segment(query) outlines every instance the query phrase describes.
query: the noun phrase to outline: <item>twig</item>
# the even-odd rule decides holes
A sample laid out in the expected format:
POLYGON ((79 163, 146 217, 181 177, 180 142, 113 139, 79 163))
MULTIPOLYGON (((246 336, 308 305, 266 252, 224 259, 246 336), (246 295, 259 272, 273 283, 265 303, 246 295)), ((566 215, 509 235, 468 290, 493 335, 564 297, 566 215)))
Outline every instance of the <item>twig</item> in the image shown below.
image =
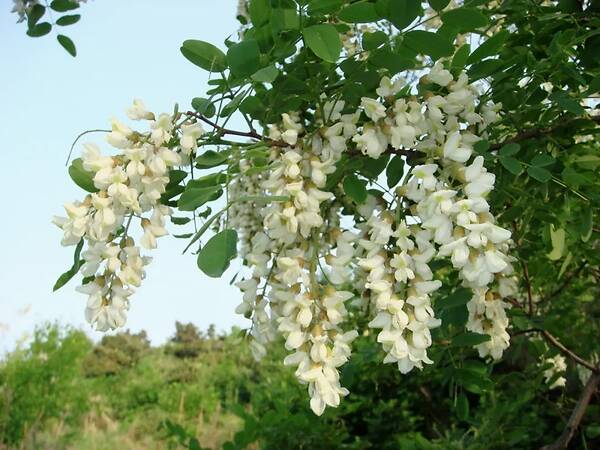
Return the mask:
POLYGON ((579 364, 587 368, 595 373, 600 373, 600 367, 595 366, 589 362, 580 357, 569 349, 559 342, 557 338, 547 331, 545 330, 540 330, 543 337, 550 343, 556 347, 559 351, 573 360, 579 364))
POLYGON ((100 129, 94 129, 90 130, 87 130, 79 134, 75 139, 70 148, 66 161, 65 166, 67 166, 69 162, 72 155, 73 150, 76 144, 80 138, 87 134, 97 132, 103 132, 110 133, 111 131, 112 130, 100 129))
POLYGON ((524 261, 520 261, 523 267, 523 273, 525 280, 527 289, 528 303, 528 312, 529 316, 533 316, 533 300, 531 284, 527 265, 524 261))
POLYGON ((555 297, 559 294, 568 286, 571 281, 578 276, 587 264, 585 259, 582 264, 573 272, 568 276, 565 279, 561 286, 540 301, 548 301, 555 297))
POLYGON ((218 131, 219 134, 226 134, 240 136, 248 137, 260 140, 264 138, 255 131, 244 132, 225 128, 221 127, 221 126, 200 114, 190 111, 186 111, 186 116, 193 117, 204 122, 208 124, 218 131))
POLYGON ((583 390, 581 395, 561 435, 554 443, 541 447, 541 450, 560 450, 567 449, 568 445, 576 431, 579 427, 588 406, 593 395, 600 384, 600 372, 592 374, 583 390))
POLYGON ((545 340, 549 343, 555 347, 563 354, 577 363, 585 367, 595 373, 600 373, 600 367, 596 366, 582 358, 566 347, 553 335, 548 331, 537 328, 532 328, 530 329, 517 331, 511 335, 514 336, 532 333, 540 333, 545 340))
MULTIPOLYGON (((539 137, 543 135, 548 134, 558 129, 569 125, 575 120, 579 120, 580 118, 572 120, 562 121, 552 126, 540 128, 531 128, 523 131, 512 137, 507 139, 500 143, 493 144, 490 146, 490 150, 497 150, 509 143, 519 142, 525 140, 539 137)), ((591 116, 590 120, 600 125, 600 115, 595 116, 591 116)))

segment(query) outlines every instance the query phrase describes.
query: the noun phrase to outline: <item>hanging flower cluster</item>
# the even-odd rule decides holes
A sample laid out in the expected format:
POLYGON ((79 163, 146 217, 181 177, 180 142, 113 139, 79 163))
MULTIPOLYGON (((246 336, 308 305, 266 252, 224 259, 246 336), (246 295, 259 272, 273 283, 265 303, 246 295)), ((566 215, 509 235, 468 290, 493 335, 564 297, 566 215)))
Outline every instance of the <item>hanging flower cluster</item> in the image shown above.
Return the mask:
POLYGON ((348 360, 357 330, 347 329, 348 305, 358 291, 368 297, 351 302, 375 313, 368 326, 379 330, 377 337, 386 353, 384 363, 396 363, 403 374, 432 362, 426 351, 433 344, 430 330, 440 324, 432 308, 430 295, 442 286, 428 264, 435 258, 448 257, 465 285, 474 291, 469 306, 468 330, 490 336, 490 340, 478 345, 479 355, 499 358, 509 343, 504 297, 514 294, 517 285, 512 277, 512 258, 507 255, 511 232, 497 226, 486 199, 494 187, 495 176, 484 169, 482 156, 474 156, 473 146, 497 118, 498 106, 478 104, 476 91, 463 73, 457 80, 438 62, 422 80, 446 88, 447 95, 428 95, 421 102, 414 97, 396 98, 405 83, 383 78, 377 92, 379 98, 363 98, 359 112, 344 114, 344 101, 325 101, 315 113, 318 131, 310 135, 298 114, 283 114, 281 125, 271 125, 268 138, 285 144, 271 148, 271 164, 267 172, 236 185, 236 195, 265 194, 290 199, 263 207, 245 205, 234 225, 243 230, 243 259, 253 275, 237 284, 243 292, 243 301, 236 311, 252 318, 252 350, 258 358, 266 353, 265 344, 281 334, 290 353, 284 363, 296 367, 296 377, 308 386, 313 411, 320 415, 326 406, 337 406, 348 391, 339 384, 339 368, 348 360), (420 155, 423 163, 412 168, 390 202, 370 195, 365 203, 356 206, 355 223, 342 227, 340 217, 343 203, 328 182, 343 154, 355 149, 375 159, 390 151, 411 152, 420 155))
MULTIPOLYGON (((227 207, 207 222, 217 228, 235 228, 245 268, 245 278, 236 283, 244 295, 236 311, 251 320, 251 349, 257 360, 267 353, 267 344, 282 336, 289 353, 283 363, 294 367, 297 379, 308 387, 311 409, 320 416, 327 406, 336 407, 349 391, 340 384, 340 369, 350 358, 352 341, 360 334, 349 319, 355 314, 365 315, 385 353, 384 363, 395 363, 403 374, 431 363, 432 329, 440 325, 432 306, 432 296, 442 285, 432 269, 432 260, 448 258, 464 286, 472 290, 467 329, 490 338, 476 346, 481 357, 499 358, 509 344, 506 296, 513 296, 517 289, 509 250, 511 232, 497 226, 486 199, 494 187, 495 177, 484 168, 484 157, 475 155, 474 146, 485 135, 488 126, 498 120, 499 105, 480 103, 477 91, 463 72, 456 80, 440 61, 420 81, 434 90, 417 97, 403 79, 382 78, 376 98, 363 97, 358 110, 346 107, 344 100, 323 95, 309 116, 292 112, 284 114, 280 123, 270 125, 262 143, 232 146, 224 176, 227 193, 227 207), (391 192, 367 191, 367 184, 378 185, 376 179, 361 179, 345 165, 357 158, 375 160, 391 153, 408 156, 409 169, 396 177, 403 181, 391 192), (255 164, 257 156, 267 162, 258 170, 255 164)), ((86 316, 99 330, 123 326, 130 295, 143 279, 146 260, 128 232, 131 218, 140 218, 144 233, 139 243, 147 249, 156 248, 156 238, 165 234, 164 220, 172 211, 160 201, 174 166, 191 164, 205 133, 199 124, 188 120, 176 127, 176 116, 162 115, 156 118, 138 100, 128 112, 131 119, 150 121, 150 132, 138 133, 115 121, 107 141, 122 152, 115 157, 102 156, 96 146, 87 146, 82 159, 82 169, 92 174, 95 190, 83 202, 65 205, 68 217, 55 220, 64 232, 63 245, 87 244, 80 270, 86 278, 80 290, 89 295, 86 316)), ((214 127, 219 134, 228 131, 193 113, 214 127)))
MULTIPOLYGON (((165 218, 171 215, 171 208, 160 203, 160 199, 169 181, 169 169, 180 164, 182 159, 179 153, 166 147, 174 135, 173 117, 164 113, 156 119, 138 99, 128 111, 129 118, 133 120, 148 120, 151 130, 143 134, 133 130, 116 120, 112 120, 112 130, 107 136, 108 144, 122 152, 115 156, 105 156, 95 144, 86 144, 81 161, 81 169, 91 177, 95 191, 86 196, 84 200, 65 204, 66 217, 54 217, 54 223, 64 231, 62 246, 86 245, 81 253, 82 263, 79 270, 84 277, 84 283, 76 290, 87 295, 86 319, 100 332, 125 325, 130 296, 141 283, 145 275, 144 267, 150 262, 150 258, 141 255, 140 250, 130 234, 130 226, 134 218, 139 219, 143 233, 138 243, 145 249, 154 249, 157 245, 157 238, 166 235, 165 218)), ((185 157, 185 137, 197 129, 184 129, 181 147, 185 157)))

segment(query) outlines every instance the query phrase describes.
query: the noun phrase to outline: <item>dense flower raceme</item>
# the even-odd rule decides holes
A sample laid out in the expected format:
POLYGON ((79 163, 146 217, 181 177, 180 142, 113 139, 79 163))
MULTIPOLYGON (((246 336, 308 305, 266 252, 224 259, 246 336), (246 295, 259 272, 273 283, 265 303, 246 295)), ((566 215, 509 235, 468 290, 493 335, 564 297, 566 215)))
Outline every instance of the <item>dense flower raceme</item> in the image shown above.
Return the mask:
MULTIPOLYGON (((509 344, 506 297, 515 296, 517 288, 509 255, 510 232, 496 225, 486 198, 494 187, 495 177, 485 169, 483 157, 474 155, 473 145, 485 135, 487 127, 498 119, 499 105, 483 104, 464 73, 456 79, 439 61, 421 81, 438 86, 438 94, 428 93, 421 97, 412 96, 402 80, 382 79, 375 98, 363 98, 358 111, 348 111, 343 100, 323 96, 310 124, 298 113, 283 114, 281 123, 268 126, 266 155, 269 164, 258 171, 245 151, 231 152, 227 199, 277 198, 270 202, 237 201, 229 203, 227 226, 237 229, 246 276, 236 283, 244 295, 236 311, 251 319, 251 350, 257 359, 265 355, 268 343, 282 336, 289 354, 283 363, 293 366, 298 380, 308 386, 311 409, 321 415, 327 406, 336 407, 348 392, 340 383, 340 367, 350 359, 352 342, 360 333, 349 325, 349 314, 366 314, 385 352, 384 363, 395 363, 403 374, 432 362, 427 353, 432 343, 431 330, 441 324, 432 307, 432 296, 441 286, 429 264, 435 259, 448 258, 465 287, 472 290, 467 329, 490 337, 477 346, 480 356, 498 359, 509 344), (389 152, 409 152, 418 158, 393 193, 370 194, 359 205, 346 195, 332 176, 338 170, 342 157, 353 158, 359 153, 376 159, 389 152)), ((65 231, 64 244, 74 245, 84 238, 89 247, 82 253, 85 263, 81 269, 89 281, 79 289, 90 295, 88 317, 100 330, 123 325, 129 295, 142 279, 145 262, 127 233, 120 232, 129 217, 142 218, 144 248, 155 248, 157 237, 165 234, 164 219, 171 211, 159 202, 170 167, 190 163, 189 155, 196 150, 202 130, 196 123, 174 128, 172 117, 164 115, 156 118, 137 102, 130 111, 130 118, 150 120, 151 132, 137 133, 116 122, 108 141, 123 152, 117 157, 102 157, 95 147, 88 147, 83 158, 84 169, 94 172, 94 185, 100 190, 79 203, 67 205, 68 218, 56 221, 65 231)))
POLYGON ((112 123, 112 132, 107 135, 108 144, 123 152, 115 156, 104 156, 95 144, 86 144, 82 157, 82 168, 93 175, 93 183, 97 191, 86 196, 83 201, 64 204, 67 217, 55 217, 53 222, 65 232, 61 243, 67 247, 85 241, 86 246, 81 255, 83 262, 79 270, 85 278, 78 290, 88 296, 86 318, 97 330, 104 331, 125 325, 130 296, 141 283, 145 275, 144 267, 150 262, 150 258, 142 256, 130 233, 130 226, 133 219, 139 219, 143 232, 139 242, 144 249, 157 248, 156 239, 166 234, 165 218, 171 214, 171 208, 160 204, 160 198, 169 180, 168 171, 174 166, 181 164, 191 150, 191 145, 186 146, 186 137, 198 131, 197 126, 184 127, 180 153, 165 147, 175 133, 172 117, 164 113, 156 119, 152 113, 148 112, 140 101, 136 101, 127 114, 133 120, 150 120, 151 130, 146 133, 136 132, 114 119, 112 123))
POLYGON ((426 355, 432 341, 430 330, 441 323, 434 316, 430 295, 441 286, 427 263, 435 258, 449 257, 465 286, 472 289, 467 330, 488 335, 491 339, 477 346, 481 357, 499 358, 509 344, 505 297, 516 294, 511 257, 507 256, 511 233, 496 225, 485 197, 494 189, 494 175, 487 172, 481 156, 474 157, 473 146, 496 119, 498 106, 478 104, 476 91, 463 73, 456 81, 438 62, 426 77, 426 81, 447 88, 447 96, 431 95, 420 102, 415 99, 395 98, 404 83, 384 78, 377 92, 380 99, 364 98, 356 114, 342 114, 344 101, 328 102, 317 113, 319 133, 308 134, 298 115, 284 113, 282 124, 270 126, 269 138, 287 143, 287 147, 272 147, 270 171, 236 185, 236 195, 268 194, 290 198, 287 202, 274 203, 264 208, 241 206, 235 225, 243 231, 243 256, 252 276, 238 283, 244 298, 237 311, 252 318, 252 349, 258 358, 266 352, 265 344, 281 333, 290 352, 284 363, 295 366, 297 378, 308 385, 313 412, 321 414, 326 406, 336 406, 347 392, 339 383, 339 367, 349 359, 351 342, 359 333, 344 326, 348 303, 364 307, 364 299, 354 297, 356 292, 367 292, 374 316, 368 326, 379 330, 377 337, 386 353, 385 363, 396 363, 403 373, 433 362, 426 355), (412 168, 393 202, 369 196, 367 203, 358 206, 353 226, 340 226, 340 202, 325 187, 343 153, 355 148, 374 159, 390 150, 414 149, 424 156, 425 162, 412 168), (359 126, 361 112, 370 120, 359 126))

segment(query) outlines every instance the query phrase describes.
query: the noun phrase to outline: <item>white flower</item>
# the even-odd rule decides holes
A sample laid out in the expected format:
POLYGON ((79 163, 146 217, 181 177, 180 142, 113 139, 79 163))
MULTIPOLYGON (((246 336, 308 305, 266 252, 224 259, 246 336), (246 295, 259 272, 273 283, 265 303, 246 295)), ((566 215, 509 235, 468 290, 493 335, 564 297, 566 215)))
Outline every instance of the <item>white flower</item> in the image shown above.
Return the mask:
POLYGON ((377 95, 383 98, 392 97, 396 94, 401 90, 405 83, 403 79, 397 79, 396 81, 392 82, 389 77, 384 76, 381 80, 379 86, 376 90, 377 95))
POLYGON ((132 120, 144 120, 142 119, 150 120, 154 120, 154 114, 148 111, 145 106, 142 100, 138 99, 134 99, 132 106, 128 108, 126 112, 128 117, 132 120))
POLYGON ((84 143, 84 149, 82 153, 82 159, 83 167, 86 171, 97 172, 102 169, 107 169, 112 168, 113 164, 113 159, 108 156, 103 156, 99 148, 96 144, 90 143, 84 143))
POLYGON ((432 82, 441 86, 447 86, 453 79, 452 74, 448 70, 444 69, 442 62, 438 61, 431 69, 429 73, 427 74, 427 78, 432 82))
POLYGON ((374 99, 367 97, 361 97, 361 105, 365 113, 369 118, 375 122, 381 119, 386 117, 386 110, 385 106, 378 101, 374 99))
POLYGON ((367 155, 375 159, 379 158, 385 151, 388 145, 388 141, 384 133, 379 128, 365 125, 363 129, 362 135, 360 134, 355 135, 352 139, 357 145, 363 154, 367 155))
POLYGON ((182 136, 180 140, 180 145, 183 151, 187 156, 197 149, 197 140, 205 133, 200 123, 194 123, 189 125, 184 125, 181 127, 182 131, 182 136))
POLYGON ((455 131, 450 134, 447 139, 445 143, 443 148, 444 156, 445 157, 454 161, 462 163, 466 162, 471 156, 472 152, 472 148, 465 146, 461 146, 461 135, 459 131, 455 131))
POLYGON ((64 236, 61 242, 62 246, 76 245, 81 239, 87 231, 90 220, 88 213, 89 211, 89 207, 79 202, 72 203, 65 203, 64 208, 67 214, 67 218, 55 216, 52 222, 64 231, 64 236))
POLYGON ((131 129, 117 120, 113 118, 111 124, 112 131, 108 134, 106 138, 109 144, 116 148, 123 149, 129 147, 131 143, 128 139, 132 133, 131 129))

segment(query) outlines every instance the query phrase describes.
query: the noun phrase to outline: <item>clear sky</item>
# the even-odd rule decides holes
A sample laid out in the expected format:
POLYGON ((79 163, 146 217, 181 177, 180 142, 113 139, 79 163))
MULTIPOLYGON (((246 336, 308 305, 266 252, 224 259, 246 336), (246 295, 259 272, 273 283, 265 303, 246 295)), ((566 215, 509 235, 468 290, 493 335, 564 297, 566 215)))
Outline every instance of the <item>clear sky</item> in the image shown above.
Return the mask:
MULTIPOLYGON (((36 324, 52 320, 81 327, 97 339, 102 335, 92 331, 83 318, 86 296, 75 292, 76 283, 72 281, 56 293, 52 293, 52 286, 58 275, 71 266, 73 249, 60 247, 61 231, 49 222, 54 214, 63 214, 62 203, 84 195, 69 179, 64 163, 71 142, 83 130, 107 127, 112 116, 125 119, 124 110, 134 98, 141 98, 154 112, 171 111, 176 101, 185 109, 193 97, 203 95, 206 89, 207 74, 184 59, 179 50, 181 42, 189 38, 206 40, 223 47, 222 41, 236 31, 236 0, 91 0, 81 8, 82 19, 78 24, 62 29, 77 43, 78 57, 73 59, 57 43, 54 34, 35 39, 26 36, 25 24, 16 24, 16 15, 10 13, 12 0, 0 0, 0 127, 2 146, 0 153, 0 184, 3 200, 0 224, 0 354, 13 348, 20 337, 33 331, 36 324)), ((174 333, 174 321, 192 321, 204 330, 213 322, 220 331, 247 322, 233 312, 240 299, 237 289, 228 285, 232 270, 221 279, 210 279, 200 272, 192 255, 180 255, 186 241, 165 237, 159 240, 159 248, 151 253, 155 260, 148 267, 145 283, 132 298, 127 327, 134 331, 145 329, 154 343, 160 343, 174 333)), ((77 145, 75 155, 82 150, 77 145)))

